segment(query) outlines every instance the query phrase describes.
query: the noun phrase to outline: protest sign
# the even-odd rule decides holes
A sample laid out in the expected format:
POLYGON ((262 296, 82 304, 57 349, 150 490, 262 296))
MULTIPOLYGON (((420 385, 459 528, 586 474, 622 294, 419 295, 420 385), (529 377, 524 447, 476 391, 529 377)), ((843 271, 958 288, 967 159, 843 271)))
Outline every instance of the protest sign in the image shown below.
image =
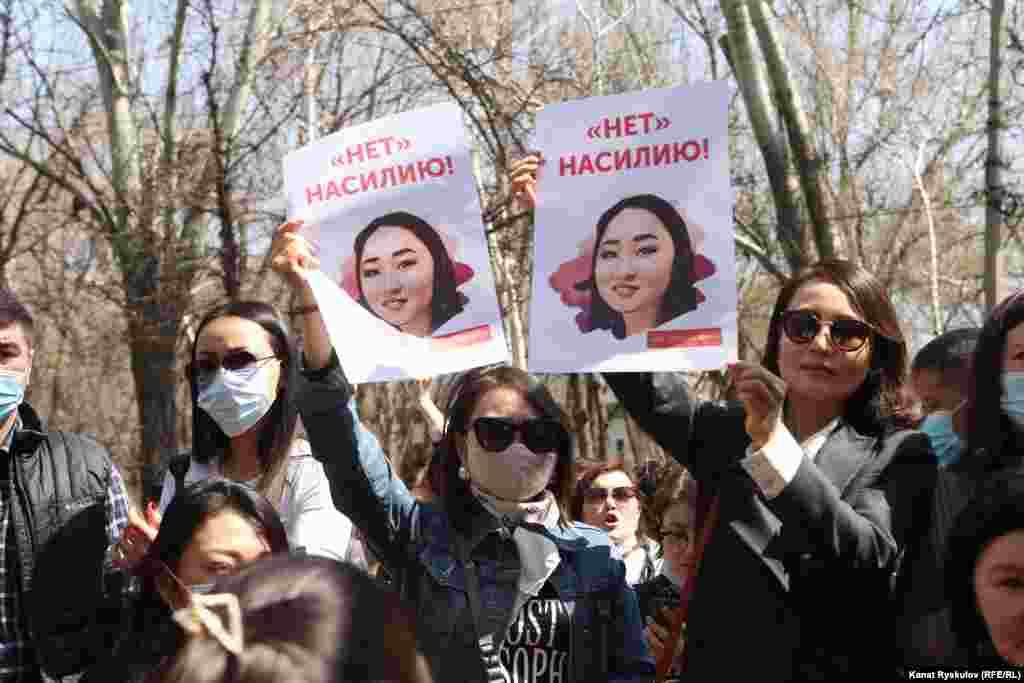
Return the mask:
POLYGON ((716 82, 681 88, 644 91, 551 105, 538 114, 534 146, 546 160, 538 175, 533 285, 530 313, 529 366, 533 372, 621 371, 716 369, 736 358, 736 283, 732 220, 732 193, 729 181, 727 114, 729 94, 726 83, 716 82))
POLYGON ((322 269, 311 283, 333 343, 352 382, 369 382, 429 376, 507 360, 508 355, 472 170, 469 143, 457 105, 442 105, 388 117, 337 132, 285 156, 284 176, 289 218, 305 221, 300 233, 313 243, 322 269))

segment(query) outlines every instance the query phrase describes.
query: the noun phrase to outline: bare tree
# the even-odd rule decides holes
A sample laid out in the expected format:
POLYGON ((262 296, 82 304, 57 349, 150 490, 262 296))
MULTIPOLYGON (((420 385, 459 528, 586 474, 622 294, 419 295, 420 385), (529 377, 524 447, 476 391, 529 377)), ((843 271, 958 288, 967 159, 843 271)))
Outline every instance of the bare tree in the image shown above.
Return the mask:
POLYGON ((1002 211, 1003 191, 1003 112, 1002 93, 1005 0, 992 0, 990 11, 990 48, 988 90, 988 148, 985 169, 986 223, 985 238, 985 308, 992 309, 1003 299, 1006 290, 1002 254, 1003 215, 1002 211))
POLYGON ((117 0, 77 0, 62 7, 64 25, 56 12, 45 17, 72 38, 76 29, 91 57, 91 64, 73 63, 74 57, 38 43, 28 26, 21 26, 19 72, 34 84, 27 97, 8 100, 5 113, 11 124, 0 131, 0 153, 28 166, 73 205, 79 222, 107 241, 118 271, 141 434, 141 460, 155 464, 176 451, 176 352, 181 323, 192 302, 191 291, 206 267, 209 216, 219 214, 223 225, 234 224, 232 178, 251 147, 242 143, 241 133, 251 113, 251 94, 258 64, 266 53, 271 29, 270 0, 254 0, 241 27, 209 2, 203 15, 185 0, 173 4, 169 30, 157 41, 166 48, 166 63, 161 61, 159 95, 144 91, 154 75, 146 71, 150 54, 136 32, 163 28, 130 23, 131 4, 117 0), (197 117, 194 108, 197 72, 208 85, 204 93, 209 110, 197 117), (185 38, 208 37, 208 52, 195 57, 185 38), (232 40, 225 46, 218 38, 228 25, 232 40), (203 20, 206 32, 187 25, 203 20), (229 56, 230 70, 219 66, 229 56), (36 52, 51 49, 50 58, 36 52), (81 79, 91 72, 97 80, 81 79))

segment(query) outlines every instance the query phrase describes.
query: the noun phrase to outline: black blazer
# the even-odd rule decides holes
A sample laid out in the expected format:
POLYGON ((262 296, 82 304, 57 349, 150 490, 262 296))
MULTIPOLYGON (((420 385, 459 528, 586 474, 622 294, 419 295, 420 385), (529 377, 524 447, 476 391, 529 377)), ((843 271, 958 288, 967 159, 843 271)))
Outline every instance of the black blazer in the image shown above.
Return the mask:
POLYGON ((695 680, 753 680, 766 681, 875 679, 893 674, 890 589, 903 546, 926 525, 936 465, 927 436, 908 429, 877 437, 861 434, 842 422, 828 438, 813 462, 805 458, 794 478, 776 498, 767 500, 741 464, 749 443, 741 405, 693 400, 682 375, 617 373, 604 376, 632 417, 701 483, 719 496, 719 518, 704 555, 689 613, 687 678, 695 680))

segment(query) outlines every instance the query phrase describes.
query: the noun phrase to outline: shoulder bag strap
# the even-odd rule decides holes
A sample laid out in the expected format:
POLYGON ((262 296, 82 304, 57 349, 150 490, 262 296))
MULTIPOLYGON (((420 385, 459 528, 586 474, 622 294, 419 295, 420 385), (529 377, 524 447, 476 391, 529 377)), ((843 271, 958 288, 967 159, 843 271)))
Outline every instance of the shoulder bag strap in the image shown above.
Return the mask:
POLYGON ((474 561, 470 559, 468 549, 462 536, 456 533, 455 537, 458 556, 464 572, 468 601, 470 605, 482 668, 483 680, 489 683, 497 683, 505 680, 493 634, 482 634, 482 616, 480 602, 479 579, 474 561))

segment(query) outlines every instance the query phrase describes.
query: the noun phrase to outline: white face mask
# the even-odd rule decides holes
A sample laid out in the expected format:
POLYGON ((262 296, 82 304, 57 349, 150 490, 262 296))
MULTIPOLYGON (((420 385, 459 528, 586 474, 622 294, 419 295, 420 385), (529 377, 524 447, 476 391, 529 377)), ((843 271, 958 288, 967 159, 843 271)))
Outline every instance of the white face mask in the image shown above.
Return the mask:
POLYGON ((502 452, 491 452, 474 443, 469 449, 467 467, 471 481, 484 492, 507 501, 526 501, 532 499, 545 490, 554 472, 558 454, 554 452, 538 454, 534 453, 517 440, 502 452))
POLYGON ((233 371, 221 368, 210 382, 201 388, 197 402, 199 407, 211 417, 228 437, 235 437, 248 431, 268 412, 276 397, 277 390, 269 388, 272 366, 269 362, 233 371))

